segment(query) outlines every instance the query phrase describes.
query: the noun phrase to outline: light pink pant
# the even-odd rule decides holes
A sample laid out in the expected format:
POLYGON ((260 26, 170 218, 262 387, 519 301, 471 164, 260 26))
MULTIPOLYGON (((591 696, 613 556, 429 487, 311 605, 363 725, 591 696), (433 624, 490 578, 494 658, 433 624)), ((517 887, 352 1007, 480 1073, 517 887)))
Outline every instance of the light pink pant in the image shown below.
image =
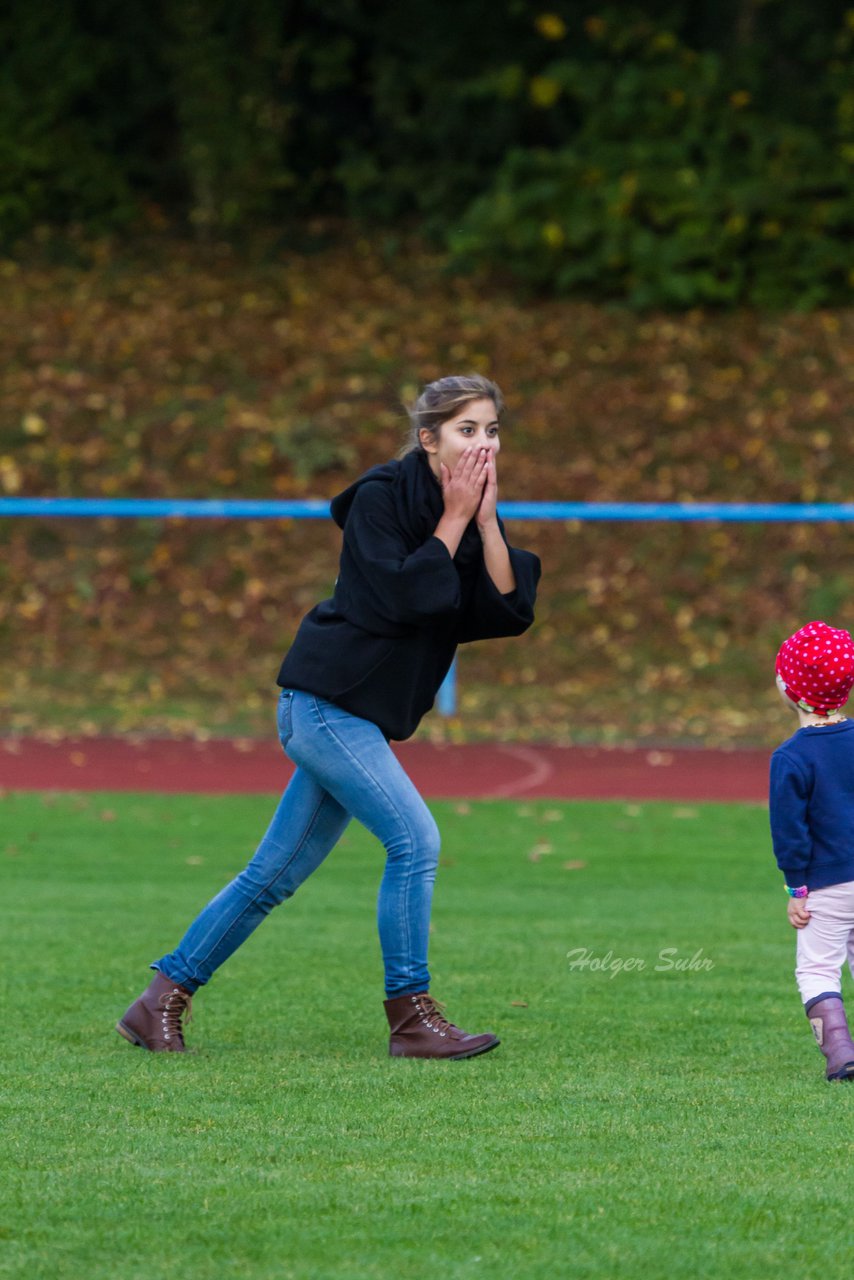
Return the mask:
POLYGON ((796 978, 802 1000, 806 1002, 825 992, 841 992, 841 970, 846 960, 854 976, 854 880, 812 891, 805 902, 811 919, 804 928, 797 931, 796 978))

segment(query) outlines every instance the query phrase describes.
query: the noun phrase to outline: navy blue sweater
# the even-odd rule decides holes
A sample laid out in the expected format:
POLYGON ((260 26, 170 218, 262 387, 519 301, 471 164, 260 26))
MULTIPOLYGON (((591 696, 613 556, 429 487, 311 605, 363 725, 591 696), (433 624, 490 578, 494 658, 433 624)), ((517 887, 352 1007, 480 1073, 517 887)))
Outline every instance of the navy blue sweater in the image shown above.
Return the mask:
POLYGON ((770 820, 775 858, 790 888, 805 885, 812 890, 854 880, 854 720, 847 720, 836 725, 803 727, 777 748, 771 757, 770 776, 770 820))
POLYGON ((339 570, 332 598, 319 603, 303 620, 277 676, 278 685, 312 692, 377 725, 388 739, 402 740, 410 736, 431 706, 451 663, 457 644, 487 638, 522 634, 531 624, 541 562, 532 553, 508 547, 517 588, 506 596, 499 592, 486 570, 480 538, 472 521, 454 558, 433 534, 444 509, 443 495, 422 450, 395 461, 373 468, 332 501, 331 512, 344 534, 339 570))

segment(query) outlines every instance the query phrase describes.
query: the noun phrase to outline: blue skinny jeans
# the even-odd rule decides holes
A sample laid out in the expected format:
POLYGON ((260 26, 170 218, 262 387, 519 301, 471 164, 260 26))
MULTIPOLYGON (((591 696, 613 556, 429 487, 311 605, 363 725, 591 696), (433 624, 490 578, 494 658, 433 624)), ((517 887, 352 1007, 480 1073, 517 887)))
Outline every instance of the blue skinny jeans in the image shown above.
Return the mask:
POLYGON ((377 726, 309 693, 285 689, 278 699, 278 731, 282 746, 297 768, 249 865, 208 904, 190 926, 177 948, 150 966, 193 993, 202 986, 274 908, 292 895, 329 854, 354 816, 386 847, 386 863, 378 894, 378 923, 387 997, 429 990, 427 956, 432 895, 439 855, 439 832, 431 814, 377 726))

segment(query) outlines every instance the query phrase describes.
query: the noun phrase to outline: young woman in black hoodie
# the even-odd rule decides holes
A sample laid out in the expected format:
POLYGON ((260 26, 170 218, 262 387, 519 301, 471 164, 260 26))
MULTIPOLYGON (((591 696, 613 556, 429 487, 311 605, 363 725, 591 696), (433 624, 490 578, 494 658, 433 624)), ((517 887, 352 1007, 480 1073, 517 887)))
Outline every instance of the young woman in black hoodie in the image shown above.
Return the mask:
POLYGON ((492 1033, 470 1034, 448 1022, 429 993, 427 955, 432 893, 439 853, 439 834, 431 814, 390 748, 389 741, 408 738, 431 706, 460 642, 521 634, 531 625, 540 565, 534 554, 508 546, 496 508, 501 394, 495 383, 475 375, 443 378, 426 386, 412 411, 412 440, 403 458, 373 468, 332 501, 330 512, 344 533, 339 572, 332 598, 317 605, 304 619, 279 672, 278 728, 281 745, 298 767, 251 862, 197 917, 176 949, 153 964, 157 976, 117 1023, 117 1030, 130 1041, 153 1051, 184 1051, 183 1022, 193 995, 275 907, 291 896, 334 847, 352 817, 361 821, 385 846, 387 858, 378 898, 378 924, 384 967, 391 1056, 458 1059, 484 1053, 500 1043, 492 1033))

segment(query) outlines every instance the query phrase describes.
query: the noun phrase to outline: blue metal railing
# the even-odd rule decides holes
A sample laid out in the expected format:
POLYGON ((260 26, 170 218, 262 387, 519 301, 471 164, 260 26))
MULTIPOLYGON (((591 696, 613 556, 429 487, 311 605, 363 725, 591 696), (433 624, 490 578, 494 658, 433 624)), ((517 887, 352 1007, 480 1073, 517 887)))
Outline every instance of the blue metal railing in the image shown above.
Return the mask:
MULTIPOLYGON (((732 503, 524 502, 501 502, 501 515, 505 520, 550 521, 650 521, 799 522, 854 521, 854 504, 732 503)), ((20 497, 0 497, 0 516, 60 517, 280 519, 324 519, 330 517, 328 500, 187 499, 20 497)))
MULTIPOLYGON (((504 520, 551 521, 645 521, 688 522, 711 521, 736 522, 854 522, 854 504, 670 503, 502 502, 500 510, 504 520)), ((294 500, 1 497, 0 516, 56 518, 118 518, 329 519, 328 500, 294 500)), ((446 717, 456 712, 456 663, 452 665, 437 696, 437 711, 446 717)))

